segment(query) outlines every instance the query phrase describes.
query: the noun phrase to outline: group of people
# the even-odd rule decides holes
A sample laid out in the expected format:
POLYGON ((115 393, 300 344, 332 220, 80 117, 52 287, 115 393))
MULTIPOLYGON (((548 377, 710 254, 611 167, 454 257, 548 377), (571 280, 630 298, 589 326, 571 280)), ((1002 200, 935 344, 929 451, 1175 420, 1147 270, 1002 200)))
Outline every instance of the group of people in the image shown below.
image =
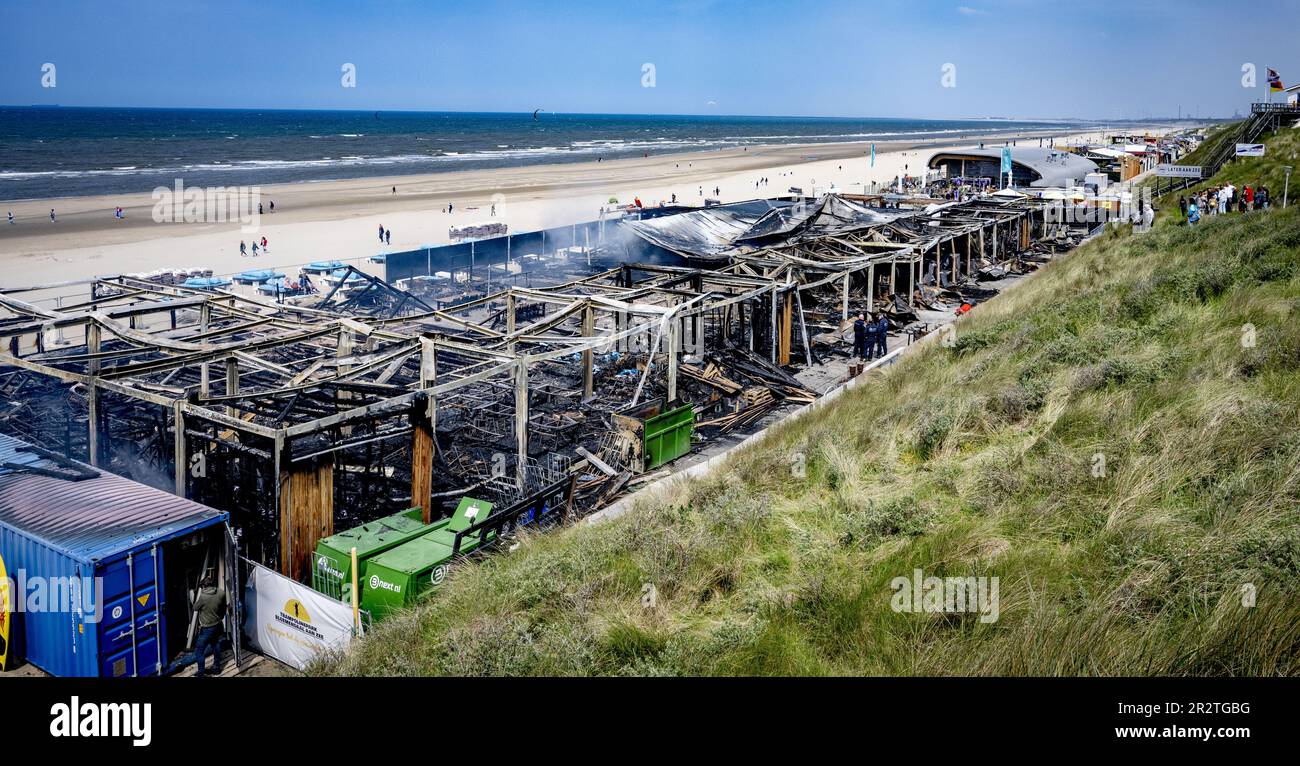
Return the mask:
MULTIPOLYGON (((239 248, 241 257, 247 257, 248 253, 246 243, 241 240, 239 248)), ((258 240, 254 239, 252 245, 252 256, 255 257, 259 255, 259 244, 258 240)), ((260 249, 265 253, 268 249, 268 241, 266 237, 262 237, 260 241, 260 249)))
POLYGON ((1240 189, 1230 183, 1204 190, 1189 197, 1185 195, 1179 197, 1179 206, 1182 215, 1190 225, 1195 225, 1203 216, 1225 214, 1235 211, 1240 212, 1269 209, 1271 202, 1271 197, 1268 187, 1257 183, 1253 186, 1247 185, 1240 189))
POLYGON ((380 224, 378 229, 379 241, 382 244, 391 244, 391 229, 386 230, 384 226, 380 224))
POLYGON ((882 358, 888 353, 887 340, 889 328, 889 319, 882 313, 874 315, 869 321, 865 313, 860 312, 853 324, 854 342, 854 357, 865 360, 870 360, 882 358))

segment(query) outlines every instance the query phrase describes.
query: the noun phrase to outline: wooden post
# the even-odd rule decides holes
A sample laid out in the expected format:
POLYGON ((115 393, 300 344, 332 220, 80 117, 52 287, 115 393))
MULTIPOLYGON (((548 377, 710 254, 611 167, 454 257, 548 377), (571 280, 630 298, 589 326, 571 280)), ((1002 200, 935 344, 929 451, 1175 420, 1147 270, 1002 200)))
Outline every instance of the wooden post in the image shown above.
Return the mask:
POLYGON ((175 494, 182 498, 186 497, 186 473, 188 460, 187 455, 185 436, 185 419, 182 407, 182 402, 178 400, 173 405, 174 433, 174 472, 175 494))
POLYGON ((793 312, 794 301, 791 294, 796 291, 787 286, 784 295, 780 315, 780 324, 778 360, 780 365, 788 365, 790 361, 792 342, 793 312))
POLYGON ((422 517, 425 523, 431 522, 432 465, 437 452, 436 432, 437 418, 437 401, 435 395, 426 391, 436 385, 436 344, 433 339, 420 338, 421 355, 419 387, 427 392, 427 400, 422 411, 418 409, 413 415, 411 489, 412 505, 422 508, 422 517))
POLYGON ((92 321, 86 328, 87 350, 92 357, 88 363, 89 380, 86 389, 88 416, 88 441, 89 463, 93 466, 99 467, 99 407, 97 383, 97 377, 100 367, 99 359, 93 357, 101 352, 101 327, 92 321))
POLYGON ((868 264, 867 295, 867 311, 872 312, 874 308, 874 293, 876 286, 875 281, 874 262, 868 264))
MULTIPOLYGON (((226 396, 238 395, 239 391, 239 376, 237 359, 233 356, 226 359, 226 396)), ((237 409, 233 403, 227 406, 227 414, 233 417, 237 417, 237 409)))
POLYGON ((411 486, 412 505, 420 507, 422 512, 422 519, 426 524, 432 521, 432 472, 435 449, 435 433, 432 426, 429 410, 434 404, 431 396, 421 407, 417 401, 417 408, 413 415, 411 486))
POLYGON ((967 278, 972 278, 972 273, 971 269, 972 265, 971 256, 971 235, 968 230, 965 237, 966 265, 966 274, 967 278))
MULTIPOLYGON (((433 339, 421 338, 421 360, 419 385, 421 389, 429 389, 436 385, 437 375, 436 352, 436 343, 433 339)), ((432 432, 436 436, 437 414, 437 400, 435 395, 430 391, 429 396, 429 419, 432 432)), ((434 447, 436 454, 436 437, 434 447)))
POLYGON ((283 430, 277 430, 273 444, 273 475, 275 479, 272 499, 272 503, 278 515, 278 525, 281 537, 280 544, 280 570, 281 574, 287 574, 287 562, 283 555, 286 545, 284 538, 285 530, 285 516, 284 507, 287 496, 287 488, 288 480, 283 464, 283 455, 285 443, 285 439, 283 430))
MULTIPOLYGON (((202 397, 207 398, 210 394, 210 376, 209 363, 203 362, 200 369, 201 373, 200 389, 202 397)), ((206 334, 208 330, 210 321, 211 307, 206 301, 200 308, 200 334, 206 334)))
MULTIPOLYGON (((842 321, 847 321, 849 317, 849 297, 851 272, 846 272, 844 276, 844 281, 842 289, 842 321)), ((870 298, 867 299, 870 303, 870 298)))
POLYGON ((756 308, 751 299, 741 304, 741 308, 742 332, 744 332, 745 320, 745 306, 748 305, 749 311, 748 310, 749 317, 747 339, 748 337, 748 351, 754 352, 756 325, 756 308))
POLYGON ((955 236, 949 239, 952 263, 951 274, 950 280, 955 285, 959 276, 959 259, 955 236))
POLYGON ((892 254, 890 262, 891 266, 889 277, 889 288, 891 296, 896 295, 897 260, 897 256, 892 254))
POLYGON ((526 482, 526 461, 528 454, 528 409, 529 405, 528 388, 528 374, 526 358, 519 358, 516 363, 515 400, 515 425, 517 449, 516 484, 521 491, 524 487, 526 482))
POLYGON ((774 285, 770 293, 770 360, 774 365, 777 361, 777 338, 778 334, 777 323, 778 299, 778 288, 774 285))
POLYGON ((814 357, 807 328, 802 305, 801 297, 797 288, 792 291, 795 302, 795 306, 801 332, 801 337, 805 350, 805 362, 810 368, 814 363, 814 357))
POLYGON ((676 401, 677 393, 678 356, 681 348, 682 321, 680 317, 675 317, 670 320, 668 338, 667 383, 667 402, 676 401))
POLYGON ((923 255, 915 261, 909 260, 908 267, 907 298, 907 304, 910 308, 914 306, 914 297, 916 272, 923 260, 923 255))
MULTIPOLYGON (((279 473, 283 487, 280 494, 280 534, 281 574, 301 582, 311 571, 310 563, 317 541, 333 533, 333 459, 329 455, 299 464, 285 466, 283 458, 279 460, 279 473)), ((278 444, 283 445, 283 439, 277 439, 278 444)))
MULTIPOLYGON (((506 302, 506 328, 507 336, 512 336, 515 331, 516 325, 516 309, 517 303, 513 290, 508 292, 506 302)), ((507 344, 507 351, 513 353, 515 346, 515 342, 512 337, 507 344)))
MULTIPOLYGON (((591 347, 582 352, 583 376, 583 391, 582 398, 584 402, 592 398, 594 391, 594 351, 591 347)), ((595 315, 594 309, 589 300, 583 309, 582 324, 582 335, 585 338, 589 339, 594 335, 595 315)))

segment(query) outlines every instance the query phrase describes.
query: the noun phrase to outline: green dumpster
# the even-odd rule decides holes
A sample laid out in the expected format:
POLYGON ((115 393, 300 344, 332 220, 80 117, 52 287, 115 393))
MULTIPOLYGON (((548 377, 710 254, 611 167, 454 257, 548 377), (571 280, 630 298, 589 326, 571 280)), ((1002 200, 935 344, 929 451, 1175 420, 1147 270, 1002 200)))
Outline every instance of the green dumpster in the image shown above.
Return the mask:
MULTIPOLYGON (((399 607, 412 604, 419 595, 440 584, 446 576, 454 554, 455 535, 489 516, 492 503, 464 497, 450 518, 436 522, 422 534, 371 559, 367 564, 361 588, 361 606, 377 620, 399 607)), ((484 542, 475 534, 462 536, 460 554, 472 550, 484 542)))
POLYGON ((631 449, 627 456, 629 465, 639 472, 649 471, 690 452, 694 420, 694 407, 689 403, 667 402, 663 396, 640 404, 624 408, 611 414, 615 428, 626 436, 631 449))
POLYGON ((368 562, 371 558, 411 540, 429 531, 431 527, 423 522, 422 509, 417 507, 388 517, 364 524, 320 540, 317 545, 312 570, 312 588, 320 592, 342 600, 349 597, 351 574, 351 548, 357 548, 358 578, 364 577, 368 562))
POLYGON ((694 418, 693 404, 686 404, 648 418, 644 421, 643 432, 643 444, 644 470, 651 470, 690 452, 694 418))

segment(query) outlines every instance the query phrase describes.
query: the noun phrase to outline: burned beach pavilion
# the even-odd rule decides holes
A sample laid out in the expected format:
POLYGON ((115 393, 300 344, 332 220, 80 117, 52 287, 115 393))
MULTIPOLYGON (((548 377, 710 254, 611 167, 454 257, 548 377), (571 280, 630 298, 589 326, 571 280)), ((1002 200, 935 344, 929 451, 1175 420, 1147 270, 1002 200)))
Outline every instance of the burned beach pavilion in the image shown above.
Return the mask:
POLYGON ((194 288, 123 275, 93 279, 82 299, 53 311, 22 299, 23 289, 0 289, 0 432, 229 512, 245 555, 300 580, 306 578, 317 540, 359 523, 419 505, 428 519, 445 515, 470 492, 503 506, 561 485, 572 513, 598 508, 702 439, 747 426, 781 406, 806 403, 820 394, 796 375, 844 353, 845 321, 856 310, 884 311, 900 329, 913 319, 917 301, 939 301, 944 290, 959 298, 986 269, 1026 269, 1067 240, 1043 219, 1041 202, 1016 194, 913 209, 877 209, 844 195, 801 204, 747 203, 745 209, 712 208, 625 223, 623 240, 607 244, 590 271, 551 285, 506 287, 453 305, 440 305, 360 271, 350 299, 329 293, 281 301, 224 289, 194 288))

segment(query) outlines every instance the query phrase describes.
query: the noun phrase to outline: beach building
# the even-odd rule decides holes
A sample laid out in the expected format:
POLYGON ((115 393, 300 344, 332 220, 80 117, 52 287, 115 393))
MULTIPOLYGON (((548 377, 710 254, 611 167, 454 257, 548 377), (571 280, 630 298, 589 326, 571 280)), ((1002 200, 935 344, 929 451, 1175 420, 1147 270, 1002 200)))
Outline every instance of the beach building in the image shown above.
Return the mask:
MULTIPOLYGON (((1079 155, 1050 147, 1009 147, 1012 167, 1012 185, 1020 187, 1069 187, 1081 183, 1087 174, 1098 171, 1097 163, 1079 155)), ((996 184, 1002 175, 1001 166, 1002 153, 1007 147, 994 147, 985 149, 964 149, 939 151, 932 155, 927 164, 928 168, 944 170, 949 177, 978 178, 992 179, 996 184)))

